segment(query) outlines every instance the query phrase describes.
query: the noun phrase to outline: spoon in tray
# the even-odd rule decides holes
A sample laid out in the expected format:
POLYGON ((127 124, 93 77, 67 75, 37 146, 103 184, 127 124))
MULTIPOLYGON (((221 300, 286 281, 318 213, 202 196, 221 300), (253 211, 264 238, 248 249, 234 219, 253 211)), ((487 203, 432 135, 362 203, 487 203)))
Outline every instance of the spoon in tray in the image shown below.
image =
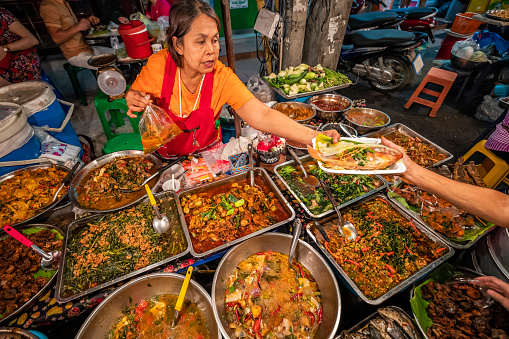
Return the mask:
POLYGON ((250 184, 252 187, 256 187, 260 189, 262 189, 256 184, 255 183, 254 172, 254 168, 253 151, 254 151, 252 143, 251 142, 248 146, 249 166, 249 170, 250 184))
POLYGON ((347 136, 351 138, 355 138, 357 136, 352 135, 348 130, 343 123, 340 122, 338 123, 341 129, 347 136))
POLYGON ((304 175, 303 181, 310 186, 316 187, 319 185, 319 181, 315 176, 311 175, 308 174, 303 165, 302 162, 293 149, 289 148, 286 148, 300 167, 304 175))
POLYGON ((177 301, 175 305, 175 311, 171 327, 172 329, 175 328, 178 322, 179 318, 179 313, 182 309, 183 304, 185 299, 185 297, 192 274, 193 270, 193 266, 189 266, 186 273, 185 278, 178 297, 177 301))
POLYGON ((139 187, 132 189, 120 187, 119 190, 122 193, 131 193, 136 192, 142 190, 147 183, 155 177, 160 174, 161 174, 169 168, 171 167, 182 160, 182 157, 179 157, 179 158, 169 162, 169 163, 157 169, 157 171, 142 182, 139 187))
POLYGON ((155 232, 159 234, 163 234, 164 233, 168 230, 170 225, 168 217, 165 215, 161 215, 160 211, 159 210, 155 199, 152 193, 148 184, 145 184, 145 188, 151 204, 153 208, 155 215, 153 221, 153 227, 155 232))
POLYGON ((339 218, 339 224, 340 224, 338 229, 341 234, 345 237, 353 241, 357 238, 358 233, 354 225, 349 221, 345 222, 340 212, 339 207, 336 200, 333 195, 330 189, 326 183, 320 180, 320 183, 325 192, 327 196, 331 202, 339 218))
POLYGON ((5 225, 3 228, 4 231, 15 239, 17 240, 37 253, 42 256, 41 263, 41 267, 46 270, 55 270, 58 265, 60 261, 61 253, 60 251, 54 251, 47 253, 37 246, 34 243, 19 232, 9 225, 5 225))
POLYGON ((52 199, 50 203, 44 206, 38 208, 38 210, 41 210, 46 208, 53 204, 57 199, 60 192, 64 187, 68 185, 72 178, 74 173, 81 163, 78 161, 73 167, 67 174, 62 181, 59 187, 54 194, 52 199))
POLYGON ((288 258, 289 262, 289 268, 292 268, 292 263, 295 250, 298 242, 302 227, 302 223, 300 219, 301 218, 296 218, 294 223, 293 230, 293 236, 290 249, 288 258))

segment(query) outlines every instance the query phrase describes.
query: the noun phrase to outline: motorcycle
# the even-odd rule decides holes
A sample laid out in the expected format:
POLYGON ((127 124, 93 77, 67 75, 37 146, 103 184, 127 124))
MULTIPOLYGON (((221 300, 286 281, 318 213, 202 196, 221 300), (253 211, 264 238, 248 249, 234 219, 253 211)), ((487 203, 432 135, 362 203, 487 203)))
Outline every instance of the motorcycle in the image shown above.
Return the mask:
POLYGON ((412 81, 415 75, 418 70, 414 71, 413 64, 417 57, 414 49, 424 44, 427 38, 426 33, 420 32, 407 32, 394 29, 377 29, 379 30, 361 31, 354 32, 351 37, 352 45, 344 45, 341 51, 340 58, 338 65, 338 70, 342 72, 350 72, 365 80, 374 88, 383 91, 391 91, 400 89, 412 81))
POLYGON ((401 15, 405 14, 406 16, 405 20, 399 24, 400 29, 404 31, 418 31, 426 33, 433 44, 435 42, 435 38, 433 33, 433 29, 437 26, 436 16, 438 11, 438 9, 434 7, 414 7, 412 8, 406 8, 387 11, 390 12, 394 12, 397 14, 401 15))
POLYGON ((352 7, 350 13, 350 15, 366 13, 371 12, 373 4, 374 5, 378 5, 381 7, 387 7, 387 5, 381 0, 353 0, 352 7))

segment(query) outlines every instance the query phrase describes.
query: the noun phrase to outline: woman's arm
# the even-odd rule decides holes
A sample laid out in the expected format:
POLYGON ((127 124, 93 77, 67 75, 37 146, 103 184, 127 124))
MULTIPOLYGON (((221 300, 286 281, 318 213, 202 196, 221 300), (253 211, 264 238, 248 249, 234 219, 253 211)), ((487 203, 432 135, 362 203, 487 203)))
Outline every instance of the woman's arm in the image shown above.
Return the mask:
POLYGON ((407 169, 403 176, 404 178, 428 192, 434 194, 459 208, 479 217, 494 223, 499 226, 505 227, 509 227, 509 196, 493 189, 483 188, 455 181, 442 176, 426 169, 418 165, 407 156, 402 148, 382 137, 382 143, 387 146, 397 149, 403 152, 404 156, 403 158, 407 169))
POLYGON ((11 51, 19 51, 24 50, 30 48, 39 44, 39 42, 20 22, 16 20, 9 27, 9 31, 22 38, 14 42, 9 43, 7 46, 11 51))
MULTIPOLYGON (((256 129, 288 139, 296 141, 305 144, 311 144, 311 140, 319 133, 300 124, 283 114, 270 108, 255 98, 250 98, 241 108, 235 111, 251 126, 256 129)), ((336 142, 339 138, 339 134, 333 132, 325 133, 334 138, 336 142)))

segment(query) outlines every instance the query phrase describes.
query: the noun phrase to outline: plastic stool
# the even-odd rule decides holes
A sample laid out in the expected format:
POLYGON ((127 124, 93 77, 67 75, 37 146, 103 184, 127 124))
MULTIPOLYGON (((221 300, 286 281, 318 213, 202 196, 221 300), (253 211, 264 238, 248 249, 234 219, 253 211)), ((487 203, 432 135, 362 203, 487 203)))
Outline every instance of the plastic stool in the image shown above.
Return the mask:
POLYGON ((103 155, 119 151, 126 150, 143 150, 143 148, 140 135, 135 133, 124 133, 126 134, 121 134, 114 138, 106 142, 105 147, 101 150, 103 155))
POLYGON ((466 153, 464 157, 465 162, 474 154, 477 152, 481 153, 487 157, 481 162, 483 163, 477 165, 478 170, 483 180, 488 188, 496 188, 506 177, 509 173, 509 165, 503 160, 494 154, 488 149, 485 146, 486 139, 479 142, 466 153))
POLYGON ((437 112, 455 80, 458 74, 446 70, 435 68, 431 68, 411 97, 404 106, 407 110, 414 102, 433 108, 428 116, 435 117, 437 112), (439 92, 424 88, 429 83, 434 83, 445 87, 439 92), (434 102, 418 97, 422 93, 437 97, 437 101, 434 102))
POLYGON ((459 100, 471 76, 472 72, 472 70, 464 70, 454 67, 450 61, 445 63, 440 67, 445 70, 456 73, 458 77, 458 82, 462 78, 464 79, 462 84, 456 96, 455 101, 456 103, 459 100))
POLYGON ((66 71, 69 77, 76 96, 81 100, 82 105, 87 106, 88 106, 87 99, 85 94, 82 89, 78 79, 78 73, 84 70, 88 70, 91 71, 95 78, 96 75, 95 71, 87 68, 73 66, 69 63, 65 63, 63 67, 66 71))
MULTIPOLYGON (((124 98, 112 101, 108 101, 108 96, 100 90, 95 97, 95 107, 103 128, 103 129, 108 141, 121 134, 114 134, 111 130, 111 125, 112 123, 118 128, 124 125, 124 119, 127 115, 128 107, 125 99, 124 98), (108 120, 106 116, 106 112, 110 113, 111 118, 108 120)), ((139 135, 139 118, 129 118, 130 123, 134 132, 139 135)))

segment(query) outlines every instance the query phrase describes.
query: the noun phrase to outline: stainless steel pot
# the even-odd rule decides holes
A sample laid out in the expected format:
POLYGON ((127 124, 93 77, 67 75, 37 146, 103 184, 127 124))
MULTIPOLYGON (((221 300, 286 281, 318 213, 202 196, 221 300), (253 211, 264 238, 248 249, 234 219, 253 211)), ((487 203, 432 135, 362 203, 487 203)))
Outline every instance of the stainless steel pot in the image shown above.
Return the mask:
MULTIPOLYGON (((227 281, 229 276, 240 262, 251 255, 256 253, 270 250, 288 254, 291 244, 292 236, 284 234, 275 233, 271 233, 252 238, 236 246, 225 255, 216 270, 212 287, 212 298, 214 315, 222 334, 226 338, 235 338, 233 332, 230 328, 224 316, 225 308, 225 303, 224 298, 227 281)), ((331 269, 322 257, 310 245, 303 241, 299 240, 295 253, 294 258, 308 269, 316 280, 322 295, 323 319, 314 338, 319 338, 321 339, 333 339, 338 327, 341 313, 341 301, 340 294, 336 279, 331 269)))
POLYGON ((357 130, 358 134, 362 135, 381 128, 388 126, 390 123, 390 117, 383 112, 375 109, 369 108, 354 108, 345 112, 344 117, 348 124, 353 127, 357 130), (367 126, 359 124, 353 120, 353 115, 361 115, 366 116, 373 119, 378 119, 384 124, 377 126, 367 126))
POLYGON ((316 114, 317 118, 331 122, 339 121, 342 113, 348 110, 352 107, 352 101, 348 98, 344 96, 337 94, 322 94, 311 97, 307 102, 316 109, 316 114), (338 103, 344 107, 343 109, 335 111, 326 111, 321 109, 316 104, 320 102, 338 103))
MULTIPOLYGON (((185 277, 175 273, 155 273, 138 278, 117 289, 98 306, 86 320, 76 336, 76 339, 83 339, 106 338, 112 328, 121 316, 124 309, 148 298, 163 294, 171 294, 178 295, 185 277)), ((210 297, 204 289, 196 281, 191 280, 186 294, 186 298, 197 305, 206 320, 209 331, 210 338, 217 339, 221 338, 218 326, 212 314, 212 306, 210 297)))

